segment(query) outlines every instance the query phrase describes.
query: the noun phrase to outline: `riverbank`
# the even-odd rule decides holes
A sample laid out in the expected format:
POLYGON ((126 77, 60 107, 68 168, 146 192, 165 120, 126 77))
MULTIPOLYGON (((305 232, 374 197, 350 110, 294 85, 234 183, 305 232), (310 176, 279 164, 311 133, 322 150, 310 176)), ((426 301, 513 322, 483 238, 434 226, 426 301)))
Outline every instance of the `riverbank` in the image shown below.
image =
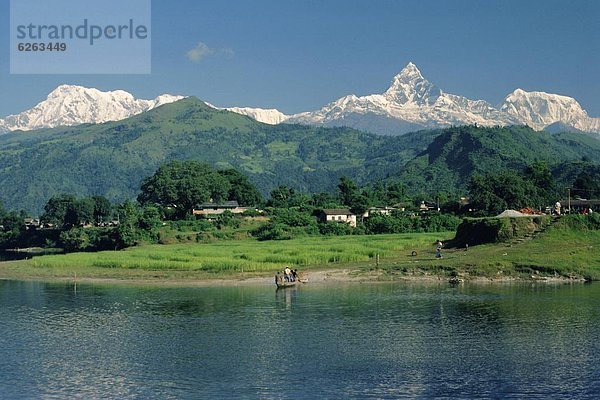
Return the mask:
MULTIPOLYGON (((447 276, 440 274, 435 275, 429 274, 414 275, 402 274, 390 274, 383 269, 375 270, 366 273, 360 268, 341 268, 337 269, 309 270, 307 285, 311 287, 336 285, 405 283, 432 284, 464 283, 475 284, 501 284, 520 282, 531 282, 557 284, 585 282, 584 278, 578 278, 533 276, 511 277, 507 276, 495 278, 481 277, 471 277, 467 280, 462 279, 456 282, 447 276)), ((2 274, 0 280, 36 281, 45 282, 59 282, 75 284, 114 285, 160 287, 225 287, 248 286, 274 286, 274 276, 257 276, 235 275, 220 278, 210 277, 189 276, 185 278, 175 276, 165 277, 153 276, 125 277, 95 277, 72 275, 74 276, 37 276, 16 273, 14 274, 2 274)), ((5 267, 0 262, 0 271, 5 267)))
POLYGON ((435 243, 437 239, 446 241, 454 237, 454 232, 384 235, 328 237, 311 237, 282 241, 258 241, 250 239, 167 245, 147 245, 119 251, 43 256, 25 260, 0 263, 0 279, 6 279, 93 282, 118 282, 169 285, 234 285, 271 284, 275 272, 288 265, 308 273, 313 283, 396 281, 400 280, 441 281, 478 281, 491 282, 520 280, 539 281, 567 281, 600 280, 600 258, 597 245, 600 241, 600 231, 577 226, 568 221, 555 223, 542 233, 529 237, 463 248, 443 249, 441 259, 435 258, 435 243))

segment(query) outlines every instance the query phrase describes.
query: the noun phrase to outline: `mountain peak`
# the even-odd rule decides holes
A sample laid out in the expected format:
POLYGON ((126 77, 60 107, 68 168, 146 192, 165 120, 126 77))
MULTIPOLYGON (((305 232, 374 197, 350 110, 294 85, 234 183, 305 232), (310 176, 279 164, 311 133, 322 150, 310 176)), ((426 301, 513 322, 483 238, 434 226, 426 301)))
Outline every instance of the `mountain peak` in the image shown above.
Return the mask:
POLYGON ((409 62, 401 71, 400 73, 395 76, 395 78, 402 79, 424 79, 421 73, 421 72, 415 64, 411 62, 409 62))
POLYGON ((72 98, 78 96, 86 96, 90 99, 105 97, 107 96, 125 98, 130 101, 135 101, 134 96, 130 93, 126 91, 118 89, 118 90, 104 92, 94 88, 88 88, 83 86, 75 85, 63 84, 60 85, 50 92, 47 98, 52 99, 72 98))
POLYGON ((528 92, 519 88, 508 95, 500 106, 500 110, 514 117, 518 120, 532 127, 537 130, 541 130, 550 125, 560 122, 568 125, 583 131, 597 131, 599 123, 598 119, 590 118, 583 108, 574 98, 566 96, 538 91, 534 91, 528 92))
POLYGON ((76 85, 64 84, 62 84, 58 86, 50 93, 55 93, 70 91, 82 91, 87 89, 89 89, 82 86, 76 85))
POLYGON ((517 88, 511 93, 507 96, 513 96, 511 95, 519 96, 526 95, 528 92, 520 88, 517 88))
POLYGON ((394 77, 390 86, 384 94, 389 100, 401 105, 408 103, 414 103, 418 105, 427 104, 433 104, 437 98, 442 94, 441 90, 436 87, 424 78, 420 71, 414 63, 410 62, 402 69, 402 71, 394 77))
POLYGON ((153 100, 135 99, 131 93, 121 90, 103 92, 97 89, 74 85, 62 84, 49 93, 46 99, 31 109, 16 115, 11 115, 0 121, 0 133, 15 130, 30 130, 63 126, 78 125, 84 123, 99 123, 124 119, 167 103, 179 100, 183 96, 162 95, 153 100))

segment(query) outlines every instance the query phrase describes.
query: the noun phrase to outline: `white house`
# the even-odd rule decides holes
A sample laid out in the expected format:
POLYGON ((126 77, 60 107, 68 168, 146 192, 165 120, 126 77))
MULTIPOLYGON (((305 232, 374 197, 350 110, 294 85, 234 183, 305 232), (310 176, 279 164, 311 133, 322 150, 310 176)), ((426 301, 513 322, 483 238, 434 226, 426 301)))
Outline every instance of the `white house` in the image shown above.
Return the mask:
POLYGON ((320 213, 320 219, 324 222, 333 222, 348 223, 352 227, 356 227, 357 223, 356 215, 348 209, 323 209, 320 213))

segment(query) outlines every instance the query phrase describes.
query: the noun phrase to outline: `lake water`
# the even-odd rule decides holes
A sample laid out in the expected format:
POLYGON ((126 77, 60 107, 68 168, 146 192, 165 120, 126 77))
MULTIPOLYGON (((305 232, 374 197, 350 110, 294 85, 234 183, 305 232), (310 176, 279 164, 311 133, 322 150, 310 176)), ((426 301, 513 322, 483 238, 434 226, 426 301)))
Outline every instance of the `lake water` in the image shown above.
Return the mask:
POLYGON ((600 285, 448 285, 378 284, 325 287, 315 285, 275 292, 274 287, 158 288, 61 284, 0 281, 0 398, 262 398, 266 399, 363 398, 600 398, 600 285))

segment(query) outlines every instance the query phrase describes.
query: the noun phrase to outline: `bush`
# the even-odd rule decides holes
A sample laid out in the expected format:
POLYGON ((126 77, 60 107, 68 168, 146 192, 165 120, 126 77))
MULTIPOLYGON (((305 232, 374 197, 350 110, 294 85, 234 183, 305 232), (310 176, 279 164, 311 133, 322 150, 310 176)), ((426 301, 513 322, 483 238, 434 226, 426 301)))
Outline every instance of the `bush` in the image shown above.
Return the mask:
POLYGON ((192 220, 185 220, 169 221, 169 225, 171 229, 181 232, 188 232, 192 231, 203 232, 207 231, 214 230, 214 225, 209 221, 205 219, 197 219, 192 220))
POLYGON ((323 235, 338 236, 349 235, 353 233, 353 229, 350 225, 345 223, 330 222, 318 223, 319 228, 319 232, 323 235))
POLYGON ((283 240, 290 239, 297 236, 308 235, 314 235, 319 233, 319 229, 316 217, 312 216, 308 211, 304 211, 298 208, 281 208, 271 210, 271 221, 263 225, 251 232, 252 235, 260 240, 283 240))
POLYGON ((561 218, 561 223, 575 229, 584 230, 600 230, 600 213, 595 212, 591 214, 585 215, 566 215, 561 218))
POLYGON ((261 212, 255 209, 246 209, 242 214, 242 216, 247 217, 254 217, 261 216, 262 214, 261 212))
POLYGON ((258 228, 252 232, 252 235, 259 240, 288 240, 293 238, 292 229, 288 226, 284 224, 270 222, 258 228))
POLYGON ((436 214, 432 215, 411 217, 396 213, 391 215, 374 214, 367 219, 364 223, 366 231, 373 234, 392 233, 429 232, 451 231, 456 229, 460 223, 460 219, 454 215, 444 214, 436 214))
POLYGON ((241 224, 241 220, 235 217, 231 212, 227 210, 221 214, 215 219, 214 224, 217 229, 221 229, 225 227, 239 228, 241 224))
POLYGON ((88 251, 113 250, 117 244, 115 236, 115 230, 111 228, 73 228, 66 231, 61 232, 59 236, 59 244, 67 252, 88 251))
POLYGON ((67 252, 82 251, 88 249, 90 246, 90 240, 87 234, 84 229, 78 228, 74 228, 67 231, 63 231, 60 235, 60 240, 62 244, 65 251, 67 252))
MULTIPOLYGON (((305 227, 303 228, 311 227, 316 228, 317 219, 308 212, 302 211, 298 209, 292 208, 284 208, 282 209, 274 209, 273 214, 271 218, 272 221, 292 227, 305 227)), ((316 229, 311 230, 316 231, 316 229)))

